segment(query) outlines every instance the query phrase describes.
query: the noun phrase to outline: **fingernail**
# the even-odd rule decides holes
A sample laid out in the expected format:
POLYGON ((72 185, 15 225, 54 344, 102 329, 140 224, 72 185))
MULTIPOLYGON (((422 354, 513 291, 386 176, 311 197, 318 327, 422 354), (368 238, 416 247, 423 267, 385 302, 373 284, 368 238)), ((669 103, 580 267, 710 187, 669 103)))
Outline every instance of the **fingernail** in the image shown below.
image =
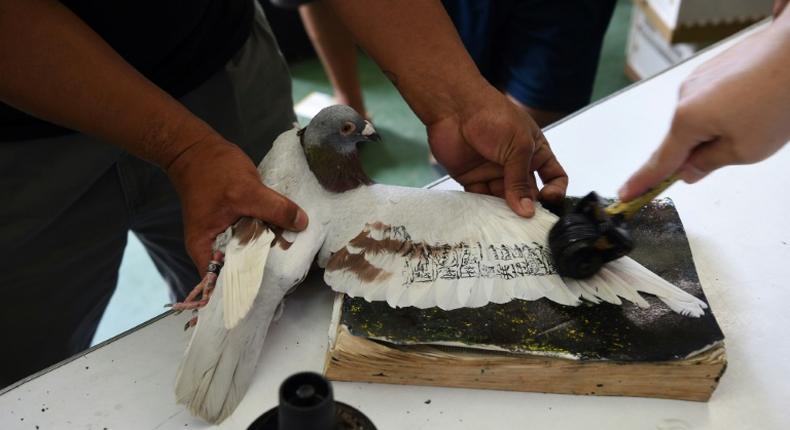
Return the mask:
POLYGON ((525 197, 520 200, 520 204, 525 214, 525 215, 530 216, 535 213, 534 212, 534 203, 532 199, 525 197))
POLYGON ((293 221, 293 223, 294 227, 300 230, 306 229, 307 225, 307 217, 306 213, 302 210, 298 210, 296 216, 293 221))

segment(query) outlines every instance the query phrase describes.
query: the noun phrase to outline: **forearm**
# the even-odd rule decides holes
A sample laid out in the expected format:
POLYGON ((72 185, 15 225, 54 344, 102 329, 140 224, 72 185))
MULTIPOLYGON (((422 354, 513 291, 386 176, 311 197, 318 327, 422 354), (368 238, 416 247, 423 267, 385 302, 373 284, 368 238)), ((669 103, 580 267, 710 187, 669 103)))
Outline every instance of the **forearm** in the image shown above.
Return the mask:
POLYGON ((439 0, 408 1, 408 5, 393 0, 372 0, 361 2, 342 0, 325 0, 330 3, 360 45, 379 65, 423 122, 429 124, 457 112, 459 106, 481 96, 481 89, 490 89, 464 47, 449 17, 439 0))
POLYGON ((214 134, 213 130, 166 93, 154 85, 132 67, 79 18, 55 0, 0 0, 0 100, 28 113, 57 124, 99 137, 140 157, 166 168, 184 151, 192 145, 214 134))

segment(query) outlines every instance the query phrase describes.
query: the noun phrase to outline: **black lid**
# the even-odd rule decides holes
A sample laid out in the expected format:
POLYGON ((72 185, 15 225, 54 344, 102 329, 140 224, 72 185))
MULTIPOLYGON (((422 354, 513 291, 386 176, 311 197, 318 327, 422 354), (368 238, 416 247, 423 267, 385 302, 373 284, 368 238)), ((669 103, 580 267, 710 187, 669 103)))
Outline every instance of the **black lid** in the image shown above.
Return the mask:
POLYGON ((253 422, 247 430, 375 430, 374 426, 366 416, 352 407, 334 400, 331 384, 321 375, 311 372, 302 372, 290 376, 282 383, 279 393, 279 406, 268 411, 253 422))

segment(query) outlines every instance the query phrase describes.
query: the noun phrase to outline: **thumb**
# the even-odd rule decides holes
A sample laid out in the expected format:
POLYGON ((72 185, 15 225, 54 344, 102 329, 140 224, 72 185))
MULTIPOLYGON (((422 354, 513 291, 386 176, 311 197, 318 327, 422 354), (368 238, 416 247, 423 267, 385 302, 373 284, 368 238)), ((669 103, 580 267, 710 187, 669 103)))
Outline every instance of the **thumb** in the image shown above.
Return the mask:
POLYGON ((190 226, 186 219, 185 240, 187 251, 201 274, 205 271, 212 256, 211 250, 217 235, 241 216, 246 216, 259 219, 275 226, 292 231, 300 231, 306 229, 308 222, 308 218, 305 212, 296 204, 282 195, 258 182, 254 188, 247 188, 247 194, 243 196, 237 194, 231 205, 234 209, 224 214, 227 218, 214 225, 199 224, 190 226))
POLYGON ((302 231, 308 226, 308 218, 306 214, 299 206, 289 199, 277 192, 261 184, 256 191, 257 196, 245 200, 250 205, 243 211, 252 217, 257 218, 284 229, 292 231, 302 231))
POLYGON ((537 193, 536 183, 530 167, 531 159, 531 154, 521 147, 513 152, 505 162, 504 167, 504 176, 505 198, 508 205, 515 213, 524 217, 532 217, 535 211, 534 207, 534 203, 537 193))

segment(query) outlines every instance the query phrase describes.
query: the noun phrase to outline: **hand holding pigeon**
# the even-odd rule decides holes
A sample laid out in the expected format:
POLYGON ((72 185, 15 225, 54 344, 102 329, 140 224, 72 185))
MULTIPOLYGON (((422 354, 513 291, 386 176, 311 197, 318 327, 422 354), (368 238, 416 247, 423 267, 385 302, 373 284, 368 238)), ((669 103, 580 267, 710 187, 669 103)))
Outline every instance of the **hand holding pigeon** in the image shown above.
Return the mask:
POLYGON ((262 184, 252 161, 236 146, 216 136, 205 139, 190 147, 176 158, 167 169, 169 176, 180 196, 183 209, 186 247, 198 270, 206 270, 211 256, 211 245, 219 234, 241 217, 247 216, 265 221, 275 226, 294 231, 301 231, 306 227, 308 220, 304 212, 290 200, 262 184), (213 170, 210 166, 218 166, 213 170))
POLYGON ((538 200, 554 203, 560 202, 564 196, 568 183, 568 177, 552 152, 539 127, 531 117, 508 100, 494 88, 490 94, 481 94, 478 101, 466 104, 466 111, 460 114, 446 117, 428 126, 429 144, 434 155, 456 181, 463 185, 466 191, 493 195, 505 199, 512 210, 521 216, 530 217, 535 213, 534 202, 538 200), (544 185, 541 191, 537 189, 534 173, 539 175, 544 185))

